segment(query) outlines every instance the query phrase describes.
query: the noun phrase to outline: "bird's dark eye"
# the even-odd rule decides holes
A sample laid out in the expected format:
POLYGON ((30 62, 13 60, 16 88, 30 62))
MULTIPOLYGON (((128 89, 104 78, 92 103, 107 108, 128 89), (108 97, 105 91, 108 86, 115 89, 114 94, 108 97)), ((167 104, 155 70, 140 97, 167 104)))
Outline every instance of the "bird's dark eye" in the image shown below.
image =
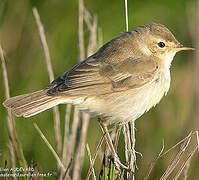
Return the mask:
POLYGON ((165 43, 164 42, 160 42, 159 41, 158 46, 162 48, 165 47, 165 43))

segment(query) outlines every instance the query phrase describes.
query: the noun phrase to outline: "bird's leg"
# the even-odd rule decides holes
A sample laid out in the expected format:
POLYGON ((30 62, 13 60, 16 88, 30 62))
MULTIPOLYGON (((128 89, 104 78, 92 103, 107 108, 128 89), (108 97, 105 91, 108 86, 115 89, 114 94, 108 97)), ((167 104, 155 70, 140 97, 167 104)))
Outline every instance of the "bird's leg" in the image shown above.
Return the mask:
POLYGON ((102 129, 105 134, 106 142, 108 146, 109 147, 114 159, 114 163, 116 164, 117 168, 118 166, 129 171, 129 168, 120 162, 119 158, 115 150, 114 146, 112 142, 112 140, 109 133, 107 126, 103 123, 101 119, 99 119, 99 123, 102 129))

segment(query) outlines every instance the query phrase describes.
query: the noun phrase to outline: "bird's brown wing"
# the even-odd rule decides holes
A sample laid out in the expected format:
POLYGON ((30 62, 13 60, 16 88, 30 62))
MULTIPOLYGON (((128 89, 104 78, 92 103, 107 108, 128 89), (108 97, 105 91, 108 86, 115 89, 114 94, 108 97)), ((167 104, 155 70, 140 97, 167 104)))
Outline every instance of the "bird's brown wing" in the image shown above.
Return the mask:
POLYGON ((131 88, 138 88, 149 82, 153 79, 155 74, 157 71, 157 65, 154 60, 148 59, 143 59, 137 58, 139 59, 128 58, 121 62, 113 65, 114 64, 107 63, 103 61, 99 61, 91 59, 87 59, 74 67, 52 82, 48 89, 48 95, 54 95, 87 96, 99 95, 104 94, 127 90, 131 88))

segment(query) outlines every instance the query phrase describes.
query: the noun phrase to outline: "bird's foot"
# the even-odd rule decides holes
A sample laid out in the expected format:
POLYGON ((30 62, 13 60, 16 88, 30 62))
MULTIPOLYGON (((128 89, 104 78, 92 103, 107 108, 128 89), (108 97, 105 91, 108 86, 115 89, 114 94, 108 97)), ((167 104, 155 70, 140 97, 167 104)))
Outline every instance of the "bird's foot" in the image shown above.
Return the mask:
POLYGON ((117 154, 113 155, 110 157, 112 158, 117 170, 120 170, 120 168, 127 170, 129 172, 131 172, 131 169, 122 163, 119 158, 117 154))

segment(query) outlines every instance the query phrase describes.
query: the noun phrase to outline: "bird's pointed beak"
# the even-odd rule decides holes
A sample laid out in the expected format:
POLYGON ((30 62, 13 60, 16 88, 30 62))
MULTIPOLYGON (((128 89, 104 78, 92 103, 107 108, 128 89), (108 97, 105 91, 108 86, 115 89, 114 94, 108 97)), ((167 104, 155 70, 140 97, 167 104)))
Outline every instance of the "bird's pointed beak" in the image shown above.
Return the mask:
POLYGON ((186 50, 195 50, 195 48, 189 47, 187 47, 181 44, 180 44, 175 48, 177 51, 186 50))

